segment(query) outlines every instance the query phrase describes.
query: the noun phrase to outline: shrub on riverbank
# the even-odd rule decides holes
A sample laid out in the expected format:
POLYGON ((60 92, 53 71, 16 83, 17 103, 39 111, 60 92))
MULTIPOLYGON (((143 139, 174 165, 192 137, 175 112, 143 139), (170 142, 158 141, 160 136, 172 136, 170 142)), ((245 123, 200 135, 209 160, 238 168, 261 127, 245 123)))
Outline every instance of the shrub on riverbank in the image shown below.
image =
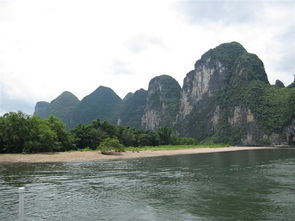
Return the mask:
POLYGON ((119 141, 117 138, 108 138, 104 139, 98 147, 98 149, 102 152, 114 151, 118 152, 122 152, 124 151, 124 147, 119 141))

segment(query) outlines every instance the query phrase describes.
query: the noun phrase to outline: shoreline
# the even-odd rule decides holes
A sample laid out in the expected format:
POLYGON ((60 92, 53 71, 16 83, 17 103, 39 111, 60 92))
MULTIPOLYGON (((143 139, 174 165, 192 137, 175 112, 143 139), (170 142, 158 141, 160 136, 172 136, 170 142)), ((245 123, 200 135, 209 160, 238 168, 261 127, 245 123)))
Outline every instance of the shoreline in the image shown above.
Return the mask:
POLYGON ((277 147, 250 147, 232 146, 230 147, 204 148, 194 148, 174 150, 143 150, 139 152, 135 152, 129 151, 124 152, 120 155, 104 155, 99 152, 101 151, 89 151, 83 152, 79 151, 69 152, 38 153, 34 154, 0 154, 0 164, 23 163, 43 163, 72 162, 95 161, 99 160, 118 159, 131 159, 135 158, 158 157, 162 156, 185 155, 192 154, 211 153, 222 152, 239 151, 246 150, 269 149, 277 149, 277 147))

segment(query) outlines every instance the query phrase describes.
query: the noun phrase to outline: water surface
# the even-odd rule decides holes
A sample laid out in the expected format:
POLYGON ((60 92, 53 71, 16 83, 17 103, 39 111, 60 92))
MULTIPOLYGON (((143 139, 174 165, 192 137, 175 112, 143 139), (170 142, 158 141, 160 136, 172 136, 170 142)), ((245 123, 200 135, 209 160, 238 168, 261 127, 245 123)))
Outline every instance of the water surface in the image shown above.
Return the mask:
POLYGON ((20 164, 0 165, 0 221, 17 220, 18 204, 18 187, 25 186, 25 220, 167 220, 295 220, 295 149, 271 149, 269 150, 256 150, 188 155, 147 158, 124 160, 104 160, 89 162, 32 164, 20 164))

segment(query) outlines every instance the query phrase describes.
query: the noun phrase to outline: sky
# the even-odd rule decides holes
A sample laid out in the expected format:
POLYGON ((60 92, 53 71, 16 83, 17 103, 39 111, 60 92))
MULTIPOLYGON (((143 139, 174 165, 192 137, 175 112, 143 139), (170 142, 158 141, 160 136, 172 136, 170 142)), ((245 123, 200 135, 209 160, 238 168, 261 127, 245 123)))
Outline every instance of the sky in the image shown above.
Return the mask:
POLYGON ((32 115, 36 101, 51 101, 64 91, 70 91, 80 99, 92 92, 100 85, 110 87, 122 98, 129 92, 134 92, 141 88, 147 89, 149 81, 155 76, 167 74, 175 78, 182 86, 184 78, 188 72, 194 68, 194 64, 206 51, 217 46, 222 43, 236 41, 242 44, 248 52, 256 54, 263 61, 270 83, 273 84, 278 79, 287 85, 294 81, 295 67, 295 0, 250 0, 246 1, 236 0, 160 0, 21 0, 0 0, 0 115, 6 112, 20 110, 32 115))

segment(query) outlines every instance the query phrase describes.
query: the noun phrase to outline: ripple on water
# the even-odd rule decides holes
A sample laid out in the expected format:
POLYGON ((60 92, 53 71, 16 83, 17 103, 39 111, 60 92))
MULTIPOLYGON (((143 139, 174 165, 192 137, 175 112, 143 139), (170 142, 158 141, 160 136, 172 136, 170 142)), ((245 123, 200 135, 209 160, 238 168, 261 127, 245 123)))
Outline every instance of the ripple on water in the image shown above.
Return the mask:
POLYGON ((17 188, 22 185, 26 186, 25 197, 25 214, 28 220, 144 220, 244 220, 246 216, 248 220, 295 220, 295 216, 293 212, 295 208, 295 173, 295 151, 274 150, 252 151, 247 151, 207 154, 161 157, 140 159, 118 160, 66 163, 38 164, 0 165, 0 221, 17 220, 18 197, 17 188))

